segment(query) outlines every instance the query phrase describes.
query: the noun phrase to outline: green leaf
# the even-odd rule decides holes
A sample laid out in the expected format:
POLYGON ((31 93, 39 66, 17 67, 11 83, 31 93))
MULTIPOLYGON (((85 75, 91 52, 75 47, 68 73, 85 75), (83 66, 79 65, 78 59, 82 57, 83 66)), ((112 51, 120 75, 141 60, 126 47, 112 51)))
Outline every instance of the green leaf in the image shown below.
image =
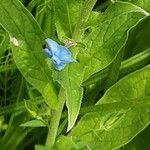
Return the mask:
MULTIPOLYGON (((68 118, 68 130, 72 128, 77 118, 80 109, 82 96, 83 96, 83 89, 81 86, 82 82, 88 78, 88 77, 97 72, 108 66, 113 60, 126 41, 128 32, 140 19, 144 18, 147 13, 143 10, 129 3, 117 2, 111 5, 102 16, 97 14, 94 15, 97 20, 99 15, 99 25, 95 27, 96 26, 91 26, 92 31, 87 35, 86 33, 84 37, 80 30, 85 31, 86 28, 85 25, 90 26, 88 23, 88 17, 90 19, 90 13, 86 11, 87 17, 84 16, 85 20, 82 20, 80 26, 76 26, 73 36, 74 39, 78 41, 77 37, 80 37, 79 42, 82 36, 82 41, 86 46, 85 51, 77 46, 71 49, 74 56, 77 57, 78 62, 73 64, 69 64, 63 71, 59 72, 54 72, 53 76, 55 80, 59 82, 66 91, 67 98, 68 118)), ((83 14, 85 9, 84 4, 81 10, 81 14, 83 14)), ((93 6, 92 0, 90 1, 92 8, 93 6)), ((86 2, 85 5, 89 5, 86 2)), ((87 7, 91 10, 89 6, 87 7)), ((56 4, 59 5, 61 4, 56 4)))
MULTIPOLYGON (((22 102, 20 102, 6 106, 0 107, 0 113, 1 117, 3 115, 5 115, 17 112, 23 112, 27 110, 25 106, 25 104, 23 100, 19 100, 22 102)), ((30 103, 34 103, 34 105, 37 105, 45 103, 44 102, 43 98, 42 97, 38 97, 36 98, 27 100, 25 101, 30 101, 30 103)))
POLYGON ((36 118, 38 114, 38 108, 35 104, 30 101, 26 101, 28 102, 24 101, 25 103, 25 107, 27 111, 30 115, 31 117, 36 118))
POLYGON ((135 72, 130 74, 119 81, 115 84, 108 90, 107 90, 105 94, 97 103, 97 105, 100 104, 104 103, 121 102, 131 99, 141 98, 146 96, 150 96, 150 65, 148 65, 148 66, 135 72))
POLYGON ((102 15, 98 26, 92 26, 90 27, 91 31, 88 35, 86 33, 86 37, 83 38, 83 41, 86 45, 86 50, 82 51, 80 51, 80 56, 81 60, 79 61, 83 61, 85 62, 85 66, 87 66, 85 71, 84 80, 88 79, 91 75, 103 69, 113 62, 117 55, 125 44, 127 40, 128 36, 128 32, 142 19, 149 14, 137 6, 136 6, 129 3, 121 2, 113 2, 102 15))
POLYGON ((36 0, 31 0, 28 5, 27 8, 30 12, 38 5, 39 5, 42 0, 38 0, 34 1, 36 0))
POLYGON ((124 1, 131 2, 132 3, 146 10, 146 11, 150 11, 150 4, 149 0, 121 0, 124 1))
MULTIPOLYGON (((139 53, 128 59, 124 60, 121 64, 119 75, 119 79, 120 78, 130 73, 147 65, 150 63, 150 48, 143 51, 144 52, 139 53)), ((109 72, 108 73, 108 68, 105 68, 107 69, 101 71, 97 73, 92 76, 81 85, 86 86, 94 84, 98 82, 99 84, 100 82, 100 86, 102 86, 107 77, 107 76, 109 72)))
MULTIPOLYGON (((1 38, 0 43, 0 57, 3 57, 6 49, 9 47, 9 37, 7 33, 3 31, 1 32, 0 30, 0 40, 1 38)), ((1 63, 1 59, 0 61, 1 63)))
POLYGON ((12 115, 11 116, 11 117, 9 121, 8 127, 6 131, 4 136, 1 138, 0 147, 2 150, 6 150, 10 149, 11 146, 11 150, 13 150, 20 149, 20 145, 21 145, 23 149, 24 147, 23 140, 24 142, 25 138, 27 135, 31 130, 32 129, 27 129, 19 127, 19 123, 20 125, 23 121, 27 121, 27 117, 25 113, 16 113, 12 115))
MULTIPOLYGON (((77 118, 80 109, 82 97, 83 95, 83 88, 80 86, 83 80, 84 69, 83 64, 82 62, 80 63, 69 64, 64 70, 60 72, 56 71, 53 72, 53 76, 54 80, 58 81, 63 88, 65 89, 66 97, 66 103, 68 110, 68 130, 70 130, 73 126, 77 118)), ((57 27, 57 31, 59 35, 60 39, 64 36, 71 37, 72 33, 74 37, 73 41, 74 40, 78 37, 78 31, 80 31, 80 28, 88 18, 91 11, 96 1, 94 0, 86 0, 82 5, 80 14, 74 12, 79 12, 79 10, 78 9, 81 1, 79 0, 80 1, 63 0, 61 3, 56 0, 55 1, 55 9, 56 17, 58 22, 56 22, 57 27), (74 31, 74 27, 78 19, 80 20, 79 21, 76 26, 74 31), (81 19, 80 19, 82 15, 85 16, 81 19), (80 17, 77 19, 78 15, 80 17), (80 22, 82 24, 79 26, 80 22)), ((78 48, 74 48, 74 54, 75 56, 78 52, 78 48)))
POLYGON ((72 138, 73 137, 70 137, 60 136, 57 140, 54 147, 56 150, 66 150, 79 149, 78 145, 75 144, 72 138))
POLYGON ((150 29, 149 31, 150 23, 150 16, 148 16, 141 21, 139 23, 134 29, 130 32, 128 40, 125 47, 125 58, 131 57, 132 56, 148 48, 150 48, 150 43, 148 39, 150 38, 150 29))
POLYGON ((65 90, 66 96, 66 103, 68 110, 68 130, 70 130, 74 124, 76 120, 80 109, 82 97, 83 95, 83 88, 79 86, 82 82, 83 78, 83 71, 80 64, 71 64, 68 66, 62 71, 58 73, 59 72, 54 72, 53 76, 54 78, 54 80, 58 81, 65 90))
POLYGON ((79 15, 80 9, 82 2, 82 0, 61 0, 61 4, 59 0, 54 0, 54 4, 56 20, 56 25, 58 36, 61 42, 65 37, 71 38, 74 30, 74 27, 76 23, 76 21, 79 15))
POLYGON ((128 101, 124 102, 120 102, 105 104, 99 105, 99 109, 95 112, 88 113, 82 117, 78 124, 77 125, 72 131, 70 135, 72 137, 77 139, 75 141, 77 145, 79 141, 83 143, 87 148, 97 150, 101 149, 102 150, 106 150, 115 149, 122 146, 130 141, 150 123, 150 114, 149 116, 150 108, 150 97, 148 98, 135 99, 133 103, 130 99, 128 101))
POLYGON ((92 10, 93 7, 96 2, 96 0, 84 0, 86 1, 80 0, 62 0, 60 4, 59 0, 54 0, 55 13, 56 19, 56 23, 57 33, 60 40, 61 41, 63 41, 65 37, 72 38, 76 41, 80 41, 81 37, 81 35, 83 32, 82 27, 83 29, 84 25, 88 19, 92 10))
POLYGON ((99 150, 97 149, 107 150, 116 148, 121 146, 127 143, 132 139, 148 125, 150 121, 150 96, 150 86, 150 65, 129 75, 122 79, 111 87, 99 101, 98 101, 97 105, 100 108, 95 110, 98 110, 88 113, 82 117, 75 129, 71 132, 71 136, 75 136, 77 139, 82 141, 86 145, 92 149, 99 150))
POLYGON ((32 121, 28 121, 20 125, 22 127, 46 127, 46 125, 40 120, 30 120, 32 121))
POLYGON ((35 150, 50 150, 50 147, 41 145, 36 145, 35 148, 35 150))
POLYGON ((36 15, 35 17, 42 29, 48 38, 49 37, 53 38, 57 35, 55 35, 56 31, 55 27, 55 23, 54 10, 52 0, 49 0, 45 2, 45 1, 40 0, 39 2, 37 1, 33 1, 33 3, 31 3, 31 5, 35 3, 34 2, 38 3, 35 5, 37 5, 36 8, 36 15))
POLYGON ((10 35, 10 41, 12 42, 13 54, 16 64, 19 69, 28 82, 29 82, 39 90, 42 94, 47 104, 52 108, 56 108, 57 106, 57 95, 51 77, 51 72, 49 67, 43 55, 42 49, 42 43, 44 38, 45 38, 42 32, 34 19, 31 15, 18 0, 1 0, 0 5, 0 12, 1 16, 0 18, 0 22, 2 25, 10 35))
MULTIPOLYGON (((129 3, 115 2, 115 4, 109 7, 106 11, 102 17, 104 18, 104 23, 103 23, 102 24, 104 29, 107 24, 108 26, 108 30, 109 32, 104 33, 105 34, 101 36, 100 34, 98 37, 100 36, 104 38, 108 36, 108 37, 111 36, 106 41, 105 43, 103 39, 101 39, 102 43, 99 48, 101 50, 98 55, 98 49, 96 53, 94 53, 93 52, 95 52, 93 49, 97 50, 96 49, 97 46, 98 48, 98 44, 95 43, 94 39, 93 40, 94 42, 91 42, 92 47, 92 51, 90 54, 92 53, 97 57, 94 57, 98 59, 96 63, 93 59, 90 60, 94 61, 92 64, 98 64, 98 60, 99 62, 99 67, 101 66, 103 70, 103 64, 101 63, 104 63, 104 68, 109 65, 107 78, 105 82, 104 81, 105 86, 103 87, 105 90, 109 88, 118 79, 120 67, 121 67, 121 62, 123 58, 124 52, 125 50, 126 52, 127 50, 126 54, 130 53, 131 49, 129 50, 124 49, 124 45, 126 44, 128 37, 129 31, 137 25, 139 24, 147 18, 149 18, 148 13, 140 8, 136 6, 129 3), (109 19, 107 22, 108 17, 108 13, 111 13, 112 10, 115 16, 116 17, 110 19, 110 25, 109 23, 109 19), (121 13, 115 15, 115 9, 119 11, 121 8, 116 8, 120 6, 119 5, 123 7, 123 12, 119 12, 121 13), (141 20, 140 17, 140 12, 145 14, 146 18, 141 16, 141 20), (123 25, 125 20, 125 15, 128 19, 129 20, 125 22, 125 25, 123 25), (131 8, 131 10, 126 16, 126 14, 131 8), (134 19, 130 18, 133 14, 134 18, 134 19), (136 8, 138 13, 135 13, 136 8), (110 60, 108 60, 108 57, 110 57, 110 60), (105 17, 106 14, 107 20, 105 17), (120 22, 116 21, 120 20, 120 22), (119 19, 122 18, 122 20, 119 19)), ((87 67, 89 69, 89 73, 98 72, 94 69, 98 69, 98 65, 94 66, 96 67, 92 66, 92 71, 87 67)), ((101 25, 97 27, 102 28, 101 25)), ((99 32, 103 34, 103 30, 102 31, 99 32)), ((101 18, 102 23, 103 22, 102 20, 101 18)), ((95 34, 96 36, 96 31, 95 34)))
POLYGON ((138 135, 128 144, 124 146, 123 147, 124 150, 143 150, 141 149, 145 150, 149 150, 150 145, 149 141, 150 137, 150 127, 148 126, 143 132, 138 135))
MULTIPOLYGON (((83 29, 86 23, 90 18, 90 15, 94 13, 92 13, 93 8, 97 1, 98 0, 85 0, 82 5, 82 7, 80 11, 80 13, 78 17, 77 24, 76 24, 72 38, 76 41, 79 41, 80 42, 83 35, 85 29, 83 29)), ((75 57, 77 53, 76 51, 75 55, 75 57)))

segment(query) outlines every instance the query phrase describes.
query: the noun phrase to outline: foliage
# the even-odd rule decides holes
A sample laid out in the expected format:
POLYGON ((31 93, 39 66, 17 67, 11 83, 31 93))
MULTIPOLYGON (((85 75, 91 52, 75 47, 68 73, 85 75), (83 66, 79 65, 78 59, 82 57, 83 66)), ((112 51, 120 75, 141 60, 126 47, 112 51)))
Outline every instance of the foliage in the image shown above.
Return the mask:
POLYGON ((3 150, 30 150, 34 149, 39 150, 100 150, 110 150, 114 149, 123 150, 149 150, 149 146, 150 101, 150 45, 149 41, 150 37, 150 5, 149 0, 119 0, 104 0, 102 1, 90 0, 53 0, 0 0, 0 86, 0 148, 3 150), (55 62, 58 66, 61 59, 68 60, 64 57, 69 57, 74 63, 65 63, 61 69, 56 69, 55 62), (45 41, 47 38, 52 39, 58 43, 48 45, 45 41), (49 58, 45 56, 43 50, 48 46, 49 58), (56 53, 58 56, 53 57, 56 53))

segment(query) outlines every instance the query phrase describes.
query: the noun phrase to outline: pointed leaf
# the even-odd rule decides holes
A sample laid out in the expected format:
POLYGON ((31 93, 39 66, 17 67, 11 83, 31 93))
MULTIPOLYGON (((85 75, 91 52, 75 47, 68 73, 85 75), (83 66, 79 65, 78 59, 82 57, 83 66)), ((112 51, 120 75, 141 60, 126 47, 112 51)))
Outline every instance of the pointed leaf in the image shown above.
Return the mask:
POLYGON ((9 34, 10 36, 10 40, 12 44, 13 52, 14 59, 17 65, 17 66, 28 82, 29 82, 37 88, 42 94, 47 104, 52 108, 56 108, 57 106, 57 95, 51 77, 51 73, 50 69, 46 63, 45 58, 42 52, 42 43, 44 38, 43 34, 38 25, 32 16, 24 7, 18 0, 1 0, 0 5, 0 22, 9 34))
POLYGON ((150 123, 150 114, 149 116, 150 108, 150 101, 149 103, 150 98, 141 99, 143 98, 135 100, 131 104, 130 100, 125 102, 119 102, 107 104, 99 105, 99 110, 96 112, 87 113, 85 116, 83 116, 77 125, 72 131, 70 135, 74 138, 76 138, 75 142, 77 144, 82 142, 85 146, 85 149, 90 148, 88 149, 100 150, 98 149, 105 150, 115 149, 122 146, 130 141, 150 123))
POLYGON ((135 72, 130 74, 119 81, 115 84, 108 90, 107 90, 105 94, 97 103, 97 105, 100 104, 105 103, 109 103, 121 101, 125 101, 129 99, 134 99, 147 96, 150 96, 150 65, 146 67, 135 72))
POLYGON ((98 101, 97 106, 100 108, 90 113, 88 113, 83 117, 82 117, 77 126, 72 132, 70 136, 75 136, 79 140, 81 140, 84 144, 92 149, 101 149, 107 150, 116 148, 121 146, 125 144, 130 141, 150 123, 150 93, 150 65, 129 75, 122 79, 109 89, 102 98, 98 101))
MULTIPOLYGON (((128 35, 128 31, 135 25, 139 22, 139 20, 144 18, 147 13, 143 10, 136 6, 129 3, 115 2, 107 9, 103 16, 99 15, 100 19, 99 25, 95 27, 95 26, 91 27, 92 32, 87 35, 86 33, 83 39, 82 37, 82 41, 87 47, 84 49, 77 47, 70 49, 75 57, 77 54, 77 63, 71 64, 62 71, 60 72, 54 72, 53 76, 55 80, 59 82, 63 87, 66 91, 67 98, 68 116, 68 130, 72 128, 77 118, 80 109, 83 93, 83 89, 81 86, 82 82, 90 76, 106 67, 111 63, 125 43, 128 35)), ((79 27, 85 27, 88 21, 89 14, 87 14, 86 22, 82 21, 83 25, 79 27)), ((78 32, 76 32, 75 40, 78 35, 78 32)), ((96 19, 98 18, 96 14, 96 19)), ((92 5, 93 7, 93 2, 92 5)))
POLYGON ((22 127, 46 127, 46 126, 42 121, 38 120, 33 120, 26 122, 20 125, 22 127))
MULTIPOLYGON (((96 2, 96 0, 85 0, 87 1, 83 2, 80 0, 74 1, 76 0, 63 0, 61 4, 58 0, 55 0, 55 4, 57 23, 56 21, 58 35, 60 38, 60 40, 62 40, 62 36, 69 37, 73 36, 76 40, 78 36, 82 26, 88 19, 93 7, 96 2), (81 8, 81 13, 79 10, 80 6, 81 8)), ((56 80, 64 88, 67 96, 66 97, 66 103, 68 110, 68 130, 70 130, 73 126, 74 125, 78 115, 80 109, 82 97, 83 95, 83 88, 80 86, 83 80, 84 68, 82 62, 80 63, 69 64, 69 66, 66 66, 65 70, 58 72, 55 71, 53 75, 55 81, 56 80)), ((75 48, 74 51, 77 55, 78 49, 79 48, 75 48)), ((80 39, 77 40, 80 41, 80 39)))
POLYGON ((115 3, 111 4, 103 14, 103 16, 101 16, 100 22, 98 26, 94 27, 91 26, 91 31, 88 35, 88 36, 84 37, 83 41, 86 45, 87 47, 85 51, 81 51, 80 53, 81 57, 84 61, 86 60, 85 64, 86 68, 84 80, 85 80, 90 76, 95 73, 103 69, 107 66, 112 63, 116 56, 120 51, 126 42, 128 35, 129 30, 135 26, 139 21, 149 14, 140 8, 136 6, 129 3, 121 2, 113 2, 115 3))

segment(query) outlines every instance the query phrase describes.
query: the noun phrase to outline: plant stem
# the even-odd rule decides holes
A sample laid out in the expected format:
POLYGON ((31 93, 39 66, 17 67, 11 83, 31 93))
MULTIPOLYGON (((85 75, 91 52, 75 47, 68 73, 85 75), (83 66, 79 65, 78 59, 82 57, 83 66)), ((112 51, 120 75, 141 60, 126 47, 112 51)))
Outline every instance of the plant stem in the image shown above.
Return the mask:
POLYGON ((65 93, 63 88, 61 88, 59 94, 58 100, 59 100, 58 108, 57 110, 53 110, 52 115, 52 116, 49 128, 48 135, 46 142, 46 145, 50 147, 51 149, 54 145, 57 134, 59 124, 62 112, 65 102, 65 93))

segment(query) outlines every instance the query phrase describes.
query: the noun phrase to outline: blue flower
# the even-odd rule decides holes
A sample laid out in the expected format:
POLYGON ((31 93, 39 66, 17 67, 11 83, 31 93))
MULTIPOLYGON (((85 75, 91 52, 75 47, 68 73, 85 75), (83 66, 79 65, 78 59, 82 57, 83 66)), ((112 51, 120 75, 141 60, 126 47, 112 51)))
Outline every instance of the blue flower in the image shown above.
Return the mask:
POLYGON ((67 63, 71 63, 76 62, 76 60, 72 58, 71 53, 68 49, 67 47, 60 45, 56 42, 48 38, 47 40, 46 38, 47 48, 44 49, 44 54, 52 60, 53 65, 57 71, 58 70, 61 71, 65 67, 67 63))

